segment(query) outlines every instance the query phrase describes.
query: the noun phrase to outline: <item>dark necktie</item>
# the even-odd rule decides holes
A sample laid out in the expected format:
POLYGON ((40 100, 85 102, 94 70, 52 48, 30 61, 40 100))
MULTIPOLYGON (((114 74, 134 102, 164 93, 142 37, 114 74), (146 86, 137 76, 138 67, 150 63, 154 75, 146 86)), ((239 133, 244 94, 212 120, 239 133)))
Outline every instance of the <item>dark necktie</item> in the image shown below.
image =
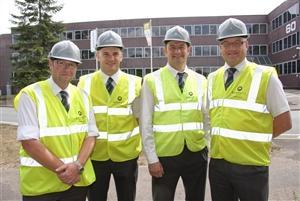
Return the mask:
POLYGON ((60 91, 61 99, 61 101, 67 112, 69 111, 70 106, 68 100, 68 93, 65 91, 60 91))
POLYGON ((184 86, 185 82, 184 84, 184 79, 183 78, 185 73, 184 72, 182 73, 177 73, 178 77, 178 85, 181 91, 182 93, 183 91, 184 86))
POLYGON ((227 71, 228 74, 227 79, 225 83, 225 90, 230 86, 234 79, 234 73, 235 73, 237 69, 235 68, 228 68, 227 71))
POLYGON ((110 77, 109 78, 106 83, 106 88, 109 93, 110 94, 111 94, 114 88, 113 83, 114 80, 110 77))

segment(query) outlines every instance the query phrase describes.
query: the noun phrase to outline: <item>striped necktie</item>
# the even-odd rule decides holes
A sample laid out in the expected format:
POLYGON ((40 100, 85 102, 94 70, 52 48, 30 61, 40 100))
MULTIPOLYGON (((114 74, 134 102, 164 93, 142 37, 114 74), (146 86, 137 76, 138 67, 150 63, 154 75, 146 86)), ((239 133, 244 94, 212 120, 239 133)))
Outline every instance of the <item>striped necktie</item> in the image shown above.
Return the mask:
POLYGON ((69 111, 70 105, 68 99, 69 96, 67 92, 65 91, 61 91, 59 92, 61 97, 61 101, 63 105, 67 112, 69 111))
POLYGON ((183 91, 184 86, 185 82, 184 84, 184 79, 183 78, 185 73, 184 72, 182 73, 177 73, 178 77, 178 85, 181 91, 182 93, 183 91))
POLYGON ((228 74, 227 79, 225 83, 225 89, 226 91, 229 86, 230 86, 234 79, 234 73, 235 73, 237 69, 235 68, 228 68, 227 71, 228 74))
POLYGON ((106 88, 109 93, 110 94, 111 94, 114 88, 113 83, 114 81, 110 76, 106 83, 106 88))

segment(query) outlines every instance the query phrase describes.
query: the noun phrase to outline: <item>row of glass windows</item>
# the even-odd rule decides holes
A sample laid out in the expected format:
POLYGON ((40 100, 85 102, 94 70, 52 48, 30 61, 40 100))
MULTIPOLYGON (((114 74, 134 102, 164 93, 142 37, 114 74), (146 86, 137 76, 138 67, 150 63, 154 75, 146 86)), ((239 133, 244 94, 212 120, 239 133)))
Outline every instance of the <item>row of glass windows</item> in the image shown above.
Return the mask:
MULTIPOLYGON (((276 68, 278 72, 278 74, 291 74, 300 73, 300 60, 298 59, 299 60, 288 61, 290 62, 281 63, 274 65, 276 68)), ((146 68, 121 68, 121 70, 127 73, 135 75, 142 77, 151 72, 151 70, 152 69, 144 67, 146 68)), ((189 67, 193 70, 197 72, 206 76, 210 73, 218 69, 218 67, 214 66, 211 67, 207 66, 203 66, 201 67, 189 67)), ((78 69, 76 73, 76 79, 78 80, 80 76, 90 73, 94 72, 96 70, 94 69, 78 69)), ((158 67, 154 67, 152 71, 155 71, 159 69, 158 67)))
MULTIPOLYGON (((217 45, 209 45, 205 46, 193 46, 191 56, 194 57, 201 57, 216 56, 220 56, 220 54, 219 49, 217 45)), ((132 47, 130 48, 124 48, 123 52, 124 58, 150 58, 150 48, 148 47, 132 47)), ((267 55, 267 45, 250 45, 248 51, 248 55, 255 56, 262 56, 267 55)), ((163 49, 165 47, 161 46, 159 47, 153 47, 152 50, 152 57, 155 58, 160 58, 165 57, 163 49)), ((90 59, 95 59, 95 54, 89 50, 85 49, 81 51, 81 57, 83 60, 90 59)))
MULTIPOLYGON (((200 24, 196 25, 182 25, 189 33, 191 36, 208 35, 215 35, 217 34, 217 30, 219 25, 215 24, 200 24)), ((105 31, 110 30, 112 30, 119 34, 123 38, 131 38, 144 37, 144 32, 143 27, 123 27, 119 28, 108 28, 98 29, 98 35, 99 35, 105 31)), ((63 39, 72 40, 86 40, 90 38, 90 31, 92 30, 68 30, 70 31, 65 31, 63 34, 63 39)), ((267 32, 267 24, 263 23, 257 23, 253 24, 246 24, 249 33, 252 34, 266 34, 267 32)), ((166 26, 153 26, 152 29, 152 36, 155 37, 164 37, 167 30, 173 26, 174 25, 168 25, 166 26)))
POLYGON ((276 53, 295 46, 300 45, 300 32, 299 32, 292 34, 286 37, 276 41, 272 43, 272 53, 276 53))
POLYGON ((277 70, 278 74, 291 74, 300 73, 300 60, 296 60, 287 62, 283 63, 280 63, 275 65, 277 70))
MULTIPOLYGON (((136 75, 140 77, 144 77, 146 74, 151 73, 151 69, 149 68, 121 68, 122 71, 129 74, 136 75)), ((218 69, 218 67, 210 67, 207 66, 203 67, 191 67, 189 68, 197 72, 206 76, 210 73, 218 69)), ((95 72, 95 69, 78 69, 76 73, 76 80, 79 80, 80 76, 95 72)), ((153 70, 153 72, 159 69, 158 67, 154 67, 153 70)))
POLYGON ((290 21, 298 16, 299 16, 299 3, 294 4, 296 5, 291 6, 288 10, 281 14, 279 16, 272 20, 272 30, 276 29, 277 28, 290 21))

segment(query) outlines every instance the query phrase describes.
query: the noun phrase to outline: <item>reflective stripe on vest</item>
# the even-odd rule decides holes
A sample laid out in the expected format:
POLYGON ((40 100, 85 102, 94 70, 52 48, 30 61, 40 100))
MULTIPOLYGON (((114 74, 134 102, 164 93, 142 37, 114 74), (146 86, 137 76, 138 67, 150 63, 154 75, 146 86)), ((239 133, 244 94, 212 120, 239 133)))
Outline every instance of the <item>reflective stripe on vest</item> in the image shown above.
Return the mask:
POLYGON ((266 133, 256 133, 252 132, 238 131, 229 129, 214 127, 211 130, 212 135, 219 135, 225 137, 241 140, 246 140, 260 142, 271 142, 272 140, 272 134, 266 133))
MULTIPOLYGON (((202 97, 199 97, 197 103, 175 103, 165 104, 164 96, 163 91, 163 87, 161 78, 160 73, 161 71, 159 70, 153 73, 156 91, 156 95, 158 100, 158 104, 155 105, 154 110, 158 112, 162 112, 176 110, 197 110, 201 111, 202 99, 202 97)), ((202 94, 202 79, 197 79, 198 85, 197 90, 197 94, 202 94)))
MULTIPOLYGON (((87 125, 73 125, 68 128, 66 127, 48 127, 48 120, 47 116, 46 107, 43 95, 40 87, 39 84, 35 84, 33 88, 35 92, 39 104, 38 111, 38 115, 40 130, 40 135, 41 137, 46 136, 52 136, 56 134, 51 132, 57 132, 57 135, 62 135, 66 134, 66 135, 77 132, 87 132, 88 128, 87 129, 87 125)), ((83 96, 85 109, 87 113, 87 121, 89 121, 89 101, 87 96, 83 96)))
MULTIPOLYGON (((42 165, 40 163, 33 159, 29 157, 20 157, 20 162, 21 166, 34 167, 42 167, 42 165)), ((72 162, 77 160, 77 155, 75 155, 75 156, 67 158, 60 158, 61 161, 65 164, 72 163, 72 162)))
POLYGON ((88 132, 88 125, 84 124, 80 125, 74 125, 67 127, 57 127, 41 128, 40 131, 40 137, 51 136, 69 135, 74 133, 87 132, 88 132))
POLYGON ((245 109, 256 112, 265 113, 271 113, 267 110, 267 106, 265 104, 261 104, 257 103, 256 102, 257 97, 262 76, 263 71, 263 67, 261 66, 257 66, 253 75, 253 77, 250 88, 248 96, 247 101, 238 100, 226 99, 220 99, 212 100, 212 85, 213 79, 210 79, 209 82, 208 97, 210 101, 209 109, 211 109, 217 107, 221 107, 221 106, 234 108, 239 109, 245 109))
POLYGON ((129 108, 109 108, 106 106, 95 106, 93 107, 94 111, 95 114, 99 114, 103 113, 103 114, 107 113, 109 115, 131 115, 133 114, 132 107, 130 106, 127 107, 129 108))
POLYGON ((108 132, 99 132, 99 137, 98 135, 97 139, 107 139, 109 141, 117 141, 126 140, 138 134, 139 134, 139 127, 135 127, 132 131, 121 133, 114 133, 113 135, 111 132, 109 136, 107 133, 108 132))
POLYGON ((153 125, 153 131, 156 132, 172 132, 183 131, 187 131, 203 129, 203 123, 195 122, 192 122, 188 123, 177 124, 163 125, 153 125))

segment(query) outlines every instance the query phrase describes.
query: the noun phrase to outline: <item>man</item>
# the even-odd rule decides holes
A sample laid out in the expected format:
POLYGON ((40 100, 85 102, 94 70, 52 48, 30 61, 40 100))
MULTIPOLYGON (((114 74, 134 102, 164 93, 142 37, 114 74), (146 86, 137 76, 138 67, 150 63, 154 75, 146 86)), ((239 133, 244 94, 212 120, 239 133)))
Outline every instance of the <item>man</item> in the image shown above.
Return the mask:
POLYGON ((211 157, 209 169, 209 175, 212 199, 214 201, 238 200, 245 201, 251 200, 260 201, 268 201, 268 167, 270 163, 270 151, 272 139, 291 128, 291 122, 288 102, 274 68, 259 65, 248 61, 246 57, 248 46, 247 38, 249 37, 246 26, 242 21, 230 17, 219 26, 218 34, 218 38, 221 54, 226 64, 208 76, 208 101, 211 124, 211 157))
POLYGON ((139 97, 141 85, 141 78, 131 75, 125 73, 120 70, 120 64, 123 58, 123 52, 122 54, 123 44, 121 38, 118 34, 112 31, 107 31, 98 36, 96 47, 97 51, 96 55, 97 59, 100 63, 100 70, 94 73, 81 77, 78 85, 84 89, 91 97, 95 114, 96 121, 100 134, 96 142, 95 148, 91 156, 92 162, 96 175, 96 181, 92 186, 88 196, 90 201, 103 201, 107 200, 107 195, 111 174, 114 178, 118 200, 127 201, 135 201, 137 174, 138 176, 138 169, 137 160, 141 150, 141 140, 137 118, 138 116, 139 97))
POLYGON ((170 201, 174 199, 177 182, 181 176, 186 194, 186 200, 204 200, 207 164, 207 154, 206 141, 204 137, 205 133, 203 127, 204 112, 206 100, 206 79, 201 75, 191 70, 187 66, 187 59, 191 51, 191 43, 188 32, 180 26, 175 26, 167 31, 164 40, 165 47, 164 51, 167 58, 167 65, 155 72, 147 75, 142 88, 141 97, 142 110, 140 119, 141 123, 142 138, 146 157, 148 161, 148 168, 152 178, 152 195, 154 201, 170 201))
POLYGON ((23 201, 85 201, 88 187, 95 179, 93 168, 89 158, 95 143, 96 137, 98 133, 88 96, 80 89, 69 83, 74 78, 78 65, 81 63, 80 58, 80 50, 75 44, 70 41, 62 41, 57 43, 53 46, 49 55, 49 64, 51 75, 49 79, 35 83, 26 87, 16 96, 14 104, 18 115, 18 124, 17 139, 21 141, 20 158, 20 174, 21 192, 23 196, 23 201))

